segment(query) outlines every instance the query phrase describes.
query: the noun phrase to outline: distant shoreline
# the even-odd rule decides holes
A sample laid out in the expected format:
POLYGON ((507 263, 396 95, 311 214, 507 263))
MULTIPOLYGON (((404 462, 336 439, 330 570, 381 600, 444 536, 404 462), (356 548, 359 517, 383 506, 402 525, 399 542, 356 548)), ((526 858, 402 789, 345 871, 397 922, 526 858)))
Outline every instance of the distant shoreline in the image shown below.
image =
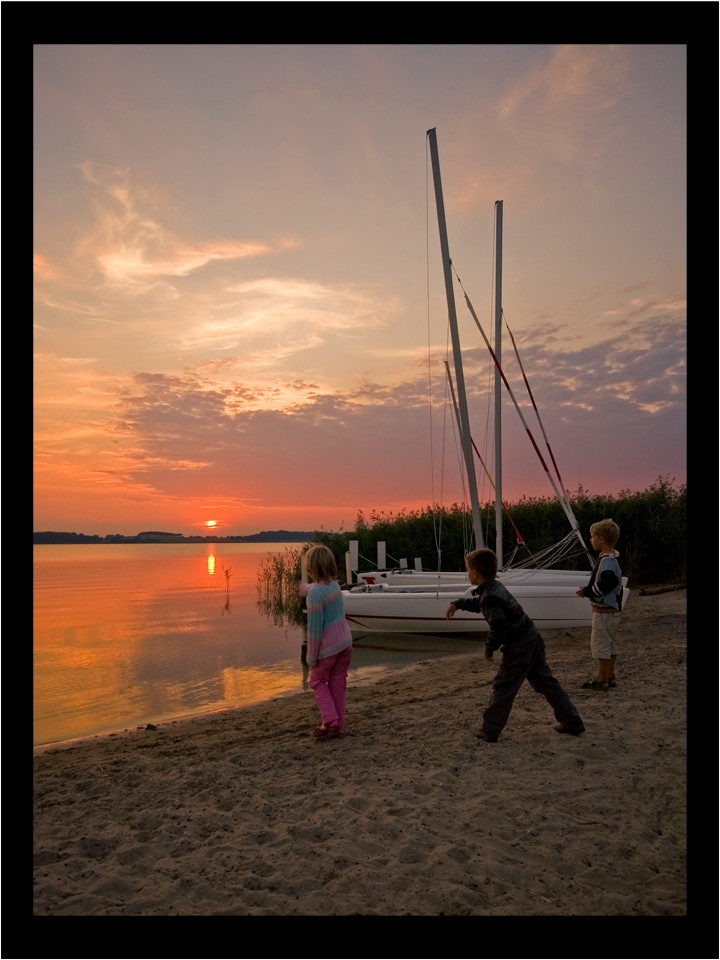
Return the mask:
POLYGON ((33 545, 78 544, 176 543, 212 543, 216 542, 231 543, 248 543, 259 542, 266 543, 289 542, 305 543, 315 541, 316 532, 281 531, 264 531, 256 534, 243 536, 238 535, 222 536, 185 536, 157 531, 142 533, 132 536, 115 534, 103 536, 49 531, 33 532, 33 545))

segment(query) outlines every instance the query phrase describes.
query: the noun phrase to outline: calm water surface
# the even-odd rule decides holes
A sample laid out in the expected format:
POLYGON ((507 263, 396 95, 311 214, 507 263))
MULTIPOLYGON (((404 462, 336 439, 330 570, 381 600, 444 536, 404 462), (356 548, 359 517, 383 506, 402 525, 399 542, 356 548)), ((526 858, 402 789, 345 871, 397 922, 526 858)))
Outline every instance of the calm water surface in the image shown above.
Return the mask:
MULTIPOLYGON (((300 547, 296 544, 204 544, 34 545, 34 746, 96 735, 259 702, 307 690, 307 668, 301 656, 305 628, 265 613, 257 598, 257 566, 271 554, 300 547)), ((463 638, 376 636, 355 641, 349 684, 419 660, 476 649, 476 641, 463 638)))

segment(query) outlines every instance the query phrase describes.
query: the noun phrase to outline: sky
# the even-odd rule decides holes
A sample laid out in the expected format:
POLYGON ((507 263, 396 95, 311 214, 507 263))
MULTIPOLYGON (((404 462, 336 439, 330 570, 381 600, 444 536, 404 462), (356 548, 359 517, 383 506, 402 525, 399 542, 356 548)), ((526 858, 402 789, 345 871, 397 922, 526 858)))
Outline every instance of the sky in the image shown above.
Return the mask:
POLYGON ((496 478, 506 502, 553 496, 555 487, 592 496, 645 490, 660 478, 686 483, 686 45, 390 44, 36 44, 34 48, 34 530, 132 534, 151 529, 194 535, 245 535, 268 530, 350 530, 363 517, 467 502, 445 368, 454 369, 426 132, 436 129, 464 373, 480 500, 494 502, 496 478), (494 458, 492 362, 465 295, 489 341, 494 341, 495 201, 503 208, 501 364, 512 390, 502 393, 502 471, 494 458))

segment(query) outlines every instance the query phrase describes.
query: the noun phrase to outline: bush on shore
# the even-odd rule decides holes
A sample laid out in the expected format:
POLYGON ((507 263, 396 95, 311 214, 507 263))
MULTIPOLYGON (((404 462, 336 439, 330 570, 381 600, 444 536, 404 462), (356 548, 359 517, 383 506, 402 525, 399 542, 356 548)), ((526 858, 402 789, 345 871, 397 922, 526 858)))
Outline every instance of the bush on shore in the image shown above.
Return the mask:
MULTIPOLYGON (((621 491, 618 496, 592 495, 581 487, 568 497, 582 537, 591 555, 589 527, 595 521, 611 517, 620 526, 620 539, 617 546, 623 571, 631 584, 685 583, 687 572, 687 508, 686 484, 678 485, 666 478, 661 477, 643 492, 621 491)), ((410 567, 419 556, 424 570, 462 571, 466 552, 473 548, 471 514, 467 507, 454 504, 450 508, 434 505, 418 510, 389 513, 358 514, 354 530, 338 533, 316 532, 314 542, 323 542, 333 550, 342 580, 345 574, 345 555, 351 540, 359 541, 360 571, 369 572, 374 568, 377 558, 377 542, 386 542, 387 566, 398 566, 401 559, 406 559, 410 567)), ((506 506, 502 529, 504 562, 524 562, 532 555, 547 550, 569 534, 569 522, 560 503, 554 498, 524 498, 506 506), (523 542, 518 543, 517 529, 523 542)), ((482 508, 483 533, 486 546, 496 550, 495 505, 487 502, 482 508)), ((566 569, 590 570, 590 559, 578 540, 575 548, 557 566, 566 569)), ((300 550, 297 559, 297 573, 300 569, 300 550)))

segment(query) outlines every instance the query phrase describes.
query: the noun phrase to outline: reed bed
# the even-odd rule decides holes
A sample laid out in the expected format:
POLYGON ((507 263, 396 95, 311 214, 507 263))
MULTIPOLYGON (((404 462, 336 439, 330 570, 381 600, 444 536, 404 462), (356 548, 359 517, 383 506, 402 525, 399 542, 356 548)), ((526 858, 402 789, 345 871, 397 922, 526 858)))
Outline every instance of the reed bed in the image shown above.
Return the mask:
POLYGON ((259 563, 257 577, 257 606, 276 626, 301 625, 305 622, 299 590, 299 585, 302 574, 302 556, 304 549, 287 547, 281 552, 270 554, 259 563))
MULTIPOLYGON (((687 575, 687 501, 686 484, 679 485, 669 478, 660 477, 650 487, 641 492, 621 491, 618 496, 594 495, 580 487, 569 499, 586 546, 590 545, 589 527, 595 521, 609 517, 619 523, 621 535, 618 545, 623 572, 633 584, 685 583, 687 575)), ((453 503, 449 508, 431 504, 423 509, 394 513, 358 513, 355 530, 340 533, 316 532, 315 541, 327 544, 334 552, 340 571, 345 572, 345 555, 351 540, 358 540, 362 571, 371 571, 377 557, 377 542, 386 542, 388 566, 396 566, 405 558, 411 567, 419 557, 424 570, 463 570, 465 553, 473 546, 470 508, 453 503)), ((531 556, 546 551, 568 535, 569 525, 561 504, 554 498, 524 498, 508 505, 503 520, 503 563, 527 562, 531 556)), ((588 556, 578 542, 555 566, 564 569, 590 570, 588 556)), ((481 507, 485 544, 496 550, 495 504, 487 503, 481 507)))

